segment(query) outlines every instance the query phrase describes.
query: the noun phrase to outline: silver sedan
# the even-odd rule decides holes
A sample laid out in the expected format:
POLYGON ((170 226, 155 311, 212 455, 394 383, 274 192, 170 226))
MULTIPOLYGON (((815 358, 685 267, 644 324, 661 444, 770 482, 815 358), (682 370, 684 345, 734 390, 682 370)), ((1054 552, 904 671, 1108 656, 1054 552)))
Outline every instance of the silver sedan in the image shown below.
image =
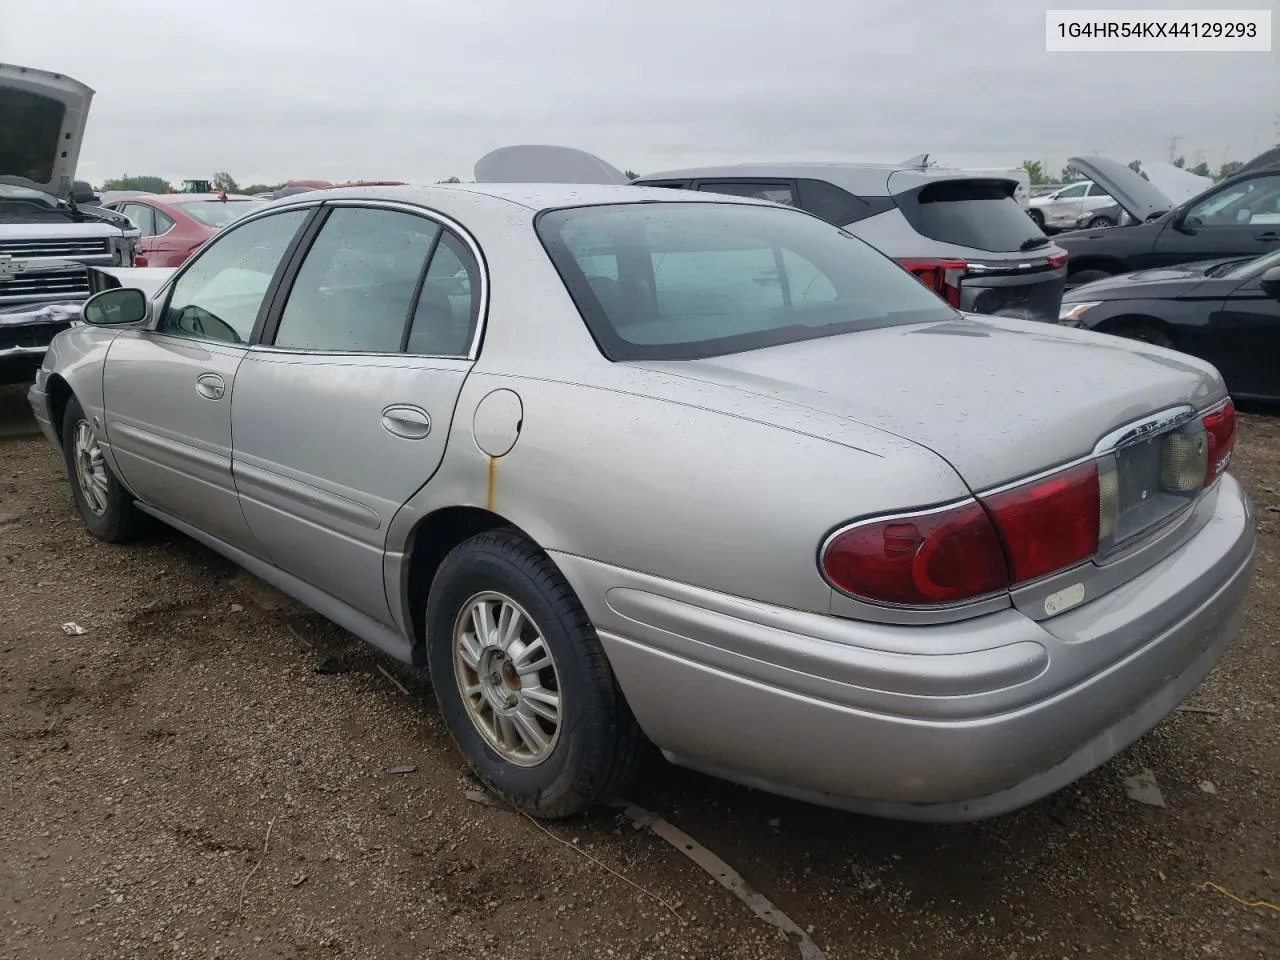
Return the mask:
POLYGON ((173 273, 123 271, 53 343, 29 399, 45 433, 64 455, 75 503, 91 533, 113 543, 135 536, 149 516, 192 536, 396 658, 429 669, 444 719, 474 772, 501 796, 538 817, 567 817, 626 789, 650 743, 672 761, 763 789, 882 816, 934 820, 985 818, 1027 804, 1082 776, 1154 726, 1199 684, 1233 640, 1252 569, 1255 540, 1248 499, 1229 472, 1235 412, 1218 372, 1190 357, 1093 333, 957 312, 899 266, 851 235, 801 211, 741 198, 622 186, 466 185, 329 190, 281 199, 234 223, 173 273))

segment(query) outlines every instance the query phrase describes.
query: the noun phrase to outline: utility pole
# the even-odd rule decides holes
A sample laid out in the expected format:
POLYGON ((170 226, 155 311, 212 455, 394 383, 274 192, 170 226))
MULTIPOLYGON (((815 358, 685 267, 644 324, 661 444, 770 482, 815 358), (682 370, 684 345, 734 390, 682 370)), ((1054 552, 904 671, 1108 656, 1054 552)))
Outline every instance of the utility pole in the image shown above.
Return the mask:
POLYGON ((1177 154, 1177 144, 1182 140, 1182 135, 1171 135, 1166 138, 1168 143, 1168 160, 1171 165, 1175 161, 1177 154))

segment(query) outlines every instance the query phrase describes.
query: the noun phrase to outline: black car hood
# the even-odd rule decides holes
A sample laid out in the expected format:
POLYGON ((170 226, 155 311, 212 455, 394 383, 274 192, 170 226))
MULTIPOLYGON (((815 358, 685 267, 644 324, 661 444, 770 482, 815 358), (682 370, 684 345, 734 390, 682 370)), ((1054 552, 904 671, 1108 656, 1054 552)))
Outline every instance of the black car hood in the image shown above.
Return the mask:
POLYGON ((1099 300, 1168 298, 1187 294, 1208 279, 1211 269, 1222 264, 1240 262, 1249 258, 1231 257, 1155 268, 1113 276, 1073 288, 1066 292, 1062 301, 1075 303, 1099 300))

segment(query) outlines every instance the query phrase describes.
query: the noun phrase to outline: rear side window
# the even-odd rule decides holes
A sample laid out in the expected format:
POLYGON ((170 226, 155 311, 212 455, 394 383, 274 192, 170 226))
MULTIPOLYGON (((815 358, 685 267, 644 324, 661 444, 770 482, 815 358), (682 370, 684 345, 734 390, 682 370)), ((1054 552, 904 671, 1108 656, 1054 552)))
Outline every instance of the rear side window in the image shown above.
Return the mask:
POLYGON ((958 315, 920 282, 863 241, 816 218, 788 210, 727 203, 623 203, 543 212, 535 222, 539 235, 602 352, 611 360, 671 360, 709 357, 883 326, 954 319, 958 315))
POLYGON ((156 234, 153 208, 142 204, 130 204, 125 207, 123 212, 134 224, 140 231, 142 237, 152 236, 156 234))
POLYGON ((462 242, 450 232, 444 231, 431 258, 419 296, 406 345, 407 352, 414 354, 460 357, 468 354, 477 319, 478 308, 479 268, 474 258, 462 242))
POLYGON ((705 192, 752 198, 790 205, 799 205, 789 182, 700 181, 698 189, 705 192))
POLYGON ((321 351, 399 353, 419 283, 441 227, 424 217, 398 211, 355 207, 335 209, 324 223, 296 276, 275 335, 276 346, 321 351))
POLYGON ((800 204, 803 209, 837 226, 844 226, 894 208, 894 201, 888 196, 867 199, 859 198, 826 181, 813 179, 802 179, 797 182, 800 204))
POLYGON ((934 182, 896 195, 897 204, 912 227, 921 235, 938 241, 991 252, 1014 252, 1046 245, 1046 238, 1013 197, 1015 183, 995 180, 946 180, 934 182))

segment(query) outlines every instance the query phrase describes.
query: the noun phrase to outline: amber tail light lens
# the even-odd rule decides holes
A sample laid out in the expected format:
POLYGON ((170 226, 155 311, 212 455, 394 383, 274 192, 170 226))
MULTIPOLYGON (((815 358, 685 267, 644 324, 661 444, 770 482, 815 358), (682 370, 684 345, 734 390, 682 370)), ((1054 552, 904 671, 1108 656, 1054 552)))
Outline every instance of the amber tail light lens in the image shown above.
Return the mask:
POLYGON ((1222 406, 1204 416, 1202 421, 1206 430, 1208 462, 1205 477, 1205 486, 1212 484, 1228 469, 1234 447, 1236 429, 1235 406, 1229 398, 1222 406))

